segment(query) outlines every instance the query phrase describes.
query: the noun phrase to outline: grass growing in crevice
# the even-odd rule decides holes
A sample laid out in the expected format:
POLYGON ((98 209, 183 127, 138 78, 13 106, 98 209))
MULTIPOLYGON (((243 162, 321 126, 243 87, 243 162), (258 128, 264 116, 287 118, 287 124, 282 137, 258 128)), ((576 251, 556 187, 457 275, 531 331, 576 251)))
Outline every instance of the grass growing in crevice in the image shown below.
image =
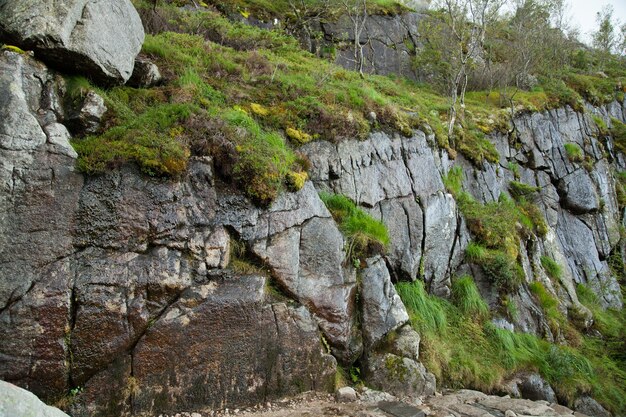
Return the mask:
POLYGON ((456 288, 458 292, 449 301, 427 294, 422 281, 397 283, 396 288, 409 313, 412 325, 422 336, 420 359, 429 371, 434 373, 439 383, 446 387, 478 389, 487 392, 497 391, 500 384, 507 378, 520 371, 538 372, 548 381, 565 403, 571 405, 574 399, 584 393, 591 395, 617 415, 626 411, 626 397, 625 372, 619 360, 608 356, 597 343, 597 339, 585 336, 579 348, 552 344, 533 335, 513 332, 495 327, 486 316, 471 313, 474 309, 467 309, 468 299, 475 299, 475 290, 465 291, 473 286, 465 277, 456 288))
POLYGON ((553 259, 549 257, 545 256, 541 256, 540 261, 542 266, 546 273, 554 282, 558 282, 560 280, 562 273, 562 266, 553 259))
POLYGON ((444 184, 449 192, 455 196, 459 209, 467 221, 467 225, 475 240, 468 247, 466 251, 466 260, 481 266, 486 275, 502 293, 509 293, 515 290, 522 281, 524 274, 518 259, 520 243, 535 235, 544 237, 547 232, 547 225, 538 207, 528 199, 539 189, 513 180, 510 187, 514 199, 508 198, 505 194, 501 194, 499 200, 483 204, 477 201, 470 195, 462 190, 463 176, 462 169, 457 166, 452 168, 443 179, 444 184))
POLYGON ((582 162, 584 159, 584 153, 580 146, 574 143, 565 143, 564 146, 567 155, 569 160, 573 162, 582 162))
POLYGON ((327 207, 338 224, 340 229, 346 238, 348 243, 347 254, 347 259, 361 259, 375 253, 384 253, 389 243, 389 236, 386 226, 366 213, 353 202, 343 195, 325 193, 321 193, 320 197, 327 207))

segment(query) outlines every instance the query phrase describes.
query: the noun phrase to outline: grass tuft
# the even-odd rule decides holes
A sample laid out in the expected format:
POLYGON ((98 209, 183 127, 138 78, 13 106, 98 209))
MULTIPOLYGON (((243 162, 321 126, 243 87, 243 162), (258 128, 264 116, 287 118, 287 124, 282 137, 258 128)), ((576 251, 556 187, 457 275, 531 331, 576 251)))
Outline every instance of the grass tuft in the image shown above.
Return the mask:
POLYGON ((382 253, 389 244, 389 236, 386 226, 381 222, 376 220, 366 213, 345 196, 336 194, 321 193, 320 197, 328 208, 339 227, 346 237, 348 241, 348 258, 359 259, 375 253, 382 253))

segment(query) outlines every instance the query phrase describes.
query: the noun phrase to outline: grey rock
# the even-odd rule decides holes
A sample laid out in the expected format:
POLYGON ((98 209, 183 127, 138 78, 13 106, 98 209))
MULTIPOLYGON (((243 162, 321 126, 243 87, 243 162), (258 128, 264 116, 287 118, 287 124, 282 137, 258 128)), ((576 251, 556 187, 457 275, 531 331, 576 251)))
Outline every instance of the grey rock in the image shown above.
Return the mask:
MULTIPOLYGON (((402 75, 415 80, 416 75, 411 66, 411 57, 414 53, 413 49, 417 46, 418 32, 417 28, 420 17, 419 13, 410 12, 401 15, 389 16, 381 16, 371 15, 367 17, 364 29, 361 34, 359 41, 363 46, 364 60, 364 71, 383 75, 392 74, 402 75)), ((353 44, 355 35, 354 28, 348 16, 344 16, 335 22, 326 22, 321 26, 326 39, 335 44, 339 44, 339 50, 335 62, 349 69, 355 69, 354 55, 350 47, 344 47, 345 44, 353 44)), ((411 3, 416 6, 416 10, 422 10, 423 2, 415 2, 411 3)))
POLYGON ((355 306, 353 302, 356 288, 356 279, 354 272, 344 269, 343 237, 332 219, 314 217, 303 224, 301 228, 291 228, 273 236, 268 240, 261 240, 253 245, 253 252, 271 267, 281 287, 296 299, 309 307, 320 320, 320 324, 329 343, 336 349, 335 353, 344 361, 349 363, 361 353, 360 339, 355 336, 352 319, 355 306))
POLYGON ((396 332, 395 337, 389 347, 390 353, 397 354, 395 355, 408 358, 419 362, 419 348, 421 339, 419 334, 408 324, 399 328, 396 332))
POLYGON ((368 258, 366 268, 362 271, 361 280, 361 296, 363 324, 363 335, 366 348, 370 348, 381 340, 386 335, 409 321, 409 317, 405 307, 391 282, 390 276, 385 263, 382 257, 368 258))
POLYGON ((559 192, 563 194, 562 204, 571 211, 576 214, 583 214, 599 209, 599 199, 594 185, 586 171, 579 169, 565 177, 559 184, 559 192))
POLYGON ((397 397, 413 397, 433 395, 435 391, 435 377, 425 369, 422 364, 411 359, 402 357, 389 353, 376 353, 366 356, 364 367, 364 377, 368 385, 376 389, 382 389, 397 397))
POLYGON ((79 98, 74 102, 67 106, 67 113, 65 123, 75 134, 83 135, 96 133, 100 130, 102 119, 107 110, 103 98, 91 90, 84 94, 84 96, 79 98))
POLYGON ((422 245, 424 237, 422 209, 413 196, 381 201, 377 208, 370 211, 372 216, 382 221, 387 227, 390 238, 390 244, 387 254, 387 258, 392 268, 391 272, 401 279, 409 281, 417 278, 420 273, 420 260, 422 256, 422 245))
POLYGON ((557 401, 554 391, 548 383, 539 375, 534 373, 532 374, 524 375, 519 377, 518 387, 522 398, 530 399, 535 401, 540 400, 547 401, 552 403, 557 401))
POLYGON ((425 242, 424 259, 425 278, 430 284, 431 292, 439 296, 446 297, 450 295, 450 282, 449 261, 456 241, 457 225, 457 213, 455 201, 451 195, 439 192, 426 201, 425 216, 425 242))
POLYGON ((46 405, 33 394, 23 389, 4 381, 0 380, 0 407, 0 416, 7 417, 13 416, 28 417, 67 417, 69 416, 57 408, 46 405))
POLYGON ((133 87, 140 88, 148 88, 159 84, 164 80, 157 65, 155 64, 146 57, 138 56, 135 61, 132 75, 128 81, 127 84, 133 87))
POLYGON ((129 79, 132 73, 135 58, 141 48, 144 38, 143 26, 137 13, 129 0, 114 0, 105 2, 93 0, 64 0, 55 2, 49 1, 16 0, 0 4, 0 35, 11 43, 25 49, 31 49, 46 62, 62 69, 85 74, 102 83, 122 83, 129 79))
POLYGON ((395 417, 424 417, 425 415, 424 411, 414 406, 396 401, 382 401, 378 403, 378 407, 383 411, 388 414, 395 417))
POLYGON ((357 400, 357 395, 355 390, 351 387, 342 387, 337 390, 335 395, 338 402, 353 402, 357 400))
POLYGON ((575 411, 582 413, 589 416, 598 417, 611 417, 611 413, 609 412, 603 407, 595 400, 591 397, 587 396, 583 396, 575 400, 574 405, 575 411))

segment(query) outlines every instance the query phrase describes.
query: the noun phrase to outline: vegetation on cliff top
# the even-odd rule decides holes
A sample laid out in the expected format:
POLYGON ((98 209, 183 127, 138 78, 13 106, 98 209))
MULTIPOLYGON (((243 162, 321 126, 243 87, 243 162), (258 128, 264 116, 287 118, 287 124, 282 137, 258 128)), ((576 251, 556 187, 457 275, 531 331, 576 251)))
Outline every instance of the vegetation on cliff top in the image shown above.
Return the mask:
MULTIPOLYGON (((397 131, 409 136, 415 127, 434 132, 440 146, 445 147, 454 158, 457 150, 479 166, 484 161, 496 162, 499 154, 485 135, 495 131, 510 132, 511 103, 514 111, 539 110, 570 104, 581 109, 582 97, 593 102, 605 102, 622 93, 616 87, 624 68, 612 63, 611 79, 595 74, 600 65, 591 53, 585 52, 585 65, 544 78, 530 92, 509 86, 467 93, 464 111, 450 137, 446 131, 450 101, 437 90, 437 82, 425 85, 398 78, 369 75, 364 78, 302 50, 286 29, 265 30, 229 20, 211 7, 189 10, 165 2, 153 11, 153 5, 137 1, 137 5, 149 32, 142 51, 156 61, 167 79, 165 85, 147 89, 120 87, 99 91, 105 98, 109 109, 106 133, 73 142, 80 156, 79 166, 84 172, 97 173, 128 161, 136 162, 149 175, 181 175, 191 154, 212 154, 217 160, 224 178, 237 182, 250 197, 262 204, 268 203, 290 184, 301 182, 308 164, 297 156, 297 147, 311 140, 340 140, 344 138, 365 138, 370 131, 378 129, 397 131), (160 114, 166 115, 163 121, 154 119, 160 114)), ((252 13, 269 5, 261 0, 227 4, 252 13)), ((437 80, 436 72, 424 75, 425 80, 437 80)), ((272 2, 273 8, 286 6, 290 2, 272 2)), ((389 1, 377 1, 378 6, 390 5, 389 1)))

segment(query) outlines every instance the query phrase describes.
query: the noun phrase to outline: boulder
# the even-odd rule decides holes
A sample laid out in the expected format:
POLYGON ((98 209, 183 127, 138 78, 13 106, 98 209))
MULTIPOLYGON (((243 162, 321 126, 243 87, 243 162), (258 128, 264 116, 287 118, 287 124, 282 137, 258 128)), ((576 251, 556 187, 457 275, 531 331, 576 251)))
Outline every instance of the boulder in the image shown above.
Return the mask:
POLYGON ((392 283, 384 260, 378 256, 367 260, 367 267, 362 271, 361 280, 361 292, 360 296, 362 309, 362 324, 365 347, 369 348, 381 340, 385 335, 406 323, 409 319, 406 309, 392 283))
POLYGON ((100 83, 108 84, 123 83, 129 79, 133 71, 135 59, 141 48, 144 38, 144 31, 139 15, 129 0, 64 0, 54 1, 13 0, 0 3, 0 39, 24 49, 34 50, 37 56, 49 64, 65 71, 83 74, 100 83))
POLYGON ((135 60, 134 67, 132 75, 127 84, 136 88, 148 88, 157 85, 162 82, 163 79, 157 65, 145 57, 139 56, 135 60))
POLYGON ((536 401, 539 400, 547 401, 551 403, 558 402, 553 388, 539 375, 535 373, 531 374, 519 375, 517 383, 521 397, 527 399, 536 401))
POLYGON ((340 387, 336 392, 336 398, 338 402, 353 402, 357 400, 357 395, 355 390, 351 387, 340 387))
POLYGON ((575 412, 576 411, 586 415, 596 417, 611 417, 611 413, 607 411, 604 407, 591 397, 587 396, 583 396, 575 400, 574 405, 575 412))
POLYGON ((102 119, 107 110, 103 98, 94 91, 88 91, 70 103, 67 99, 65 125, 74 133, 79 135, 94 134, 100 130, 102 119))
POLYGON ((383 390, 397 397, 409 397, 413 398, 421 396, 428 396, 434 394, 436 384, 434 375, 428 372, 422 364, 412 359, 395 355, 391 353, 374 353, 367 356, 364 362, 364 375, 366 383, 375 389, 383 390))
POLYGON ((40 400, 33 394, 23 389, 4 381, 0 380, 0 416, 7 417, 13 416, 18 417, 70 417, 59 409, 47 405, 40 400))

